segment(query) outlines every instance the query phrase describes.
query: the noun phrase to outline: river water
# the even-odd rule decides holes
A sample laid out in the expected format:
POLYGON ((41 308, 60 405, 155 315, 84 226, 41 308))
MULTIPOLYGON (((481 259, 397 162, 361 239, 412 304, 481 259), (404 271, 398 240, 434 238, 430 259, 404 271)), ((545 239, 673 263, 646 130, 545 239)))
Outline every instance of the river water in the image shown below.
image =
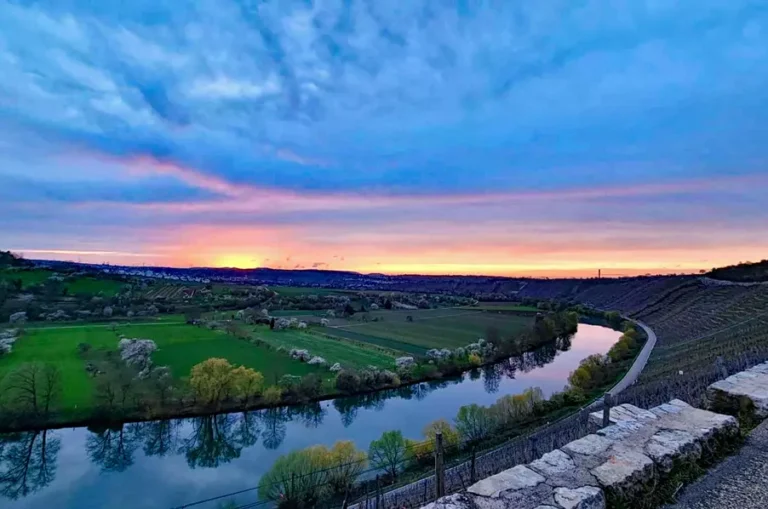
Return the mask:
MULTIPOLYGON (((540 387, 547 396, 562 389, 569 375, 583 358, 595 353, 605 353, 618 340, 620 333, 604 327, 582 324, 573 338, 468 374, 457 380, 415 386, 364 397, 339 399, 298 408, 285 408, 196 418, 126 424, 114 429, 77 428, 0 435, 0 508, 66 508, 89 509, 130 508, 141 509, 174 507, 255 487, 260 477, 281 454, 316 444, 330 445, 339 440, 352 440, 363 450, 384 431, 400 429, 407 438, 421 439, 421 431, 426 424, 438 418, 453 419, 461 406, 473 403, 490 405, 503 395, 519 393, 532 386, 540 387)), ((250 491, 221 500, 194 505, 200 509, 216 509, 224 501, 233 500, 240 504, 256 501, 256 491, 250 491)))

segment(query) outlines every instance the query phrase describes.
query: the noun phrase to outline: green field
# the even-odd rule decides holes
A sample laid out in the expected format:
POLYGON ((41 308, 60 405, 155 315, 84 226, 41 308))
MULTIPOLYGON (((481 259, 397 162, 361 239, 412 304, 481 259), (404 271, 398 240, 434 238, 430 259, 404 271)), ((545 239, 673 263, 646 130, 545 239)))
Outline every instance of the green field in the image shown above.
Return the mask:
POLYGON ((337 295, 355 293, 357 293, 349 290, 332 289, 309 287, 274 286, 268 287, 279 294, 287 296, 304 295, 337 295))
POLYGON ((275 310, 270 312, 270 316, 283 317, 297 317, 297 318, 305 316, 308 317, 321 317, 326 316, 327 310, 275 310))
POLYGON ((504 302, 481 302, 476 306, 466 307, 462 309, 493 311, 522 312, 520 313, 536 313, 540 311, 538 308, 531 306, 527 306, 516 303, 504 302))
POLYGON ((10 281, 20 279, 22 282, 22 288, 41 283, 45 281, 53 274, 51 271, 38 269, 26 270, 21 271, 11 270, 4 270, 0 271, 0 280, 10 281))
MULTIPOLYGON (((95 278, 91 277, 80 277, 73 280, 68 280, 63 283, 69 294, 81 294, 83 293, 94 294, 101 292, 106 296, 112 296, 118 293, 125 283, 117 280, 95 278)), ((43 269, 22 270, 24 271, 6 270, 0 271, 0 280, 11 281, 20 279, 22 282, 22 290, 31 286, 43 283, 56 273, 52 271, 43 269)))
POLYGON ((380 345, 398 349, 404 343, 425 349, 438 348, 447 348, 452 349, 465 346, 487 336, 489 329, 493 328, 503 337, 514 335, 532 325, 532 317, 503 314, 497 314, 451 308, 441 310, 385 311, 374 312, 383 320, 375 322, 362 322, 345 325, 336 320, 333 327, 328 330, 332 334, 357 334, 362 341, 366 336, 391 341, 391 344, 375 343, 380 345), (406 316, 411 316, 414 321, 407 321, 406 316))
POLYGON ((62 371, 64 392, 63 403, 68 409, 90 405, 93 392, 93 379, 85 372, 85 362, 77 355, 77 344, 88 343, 94 348, 117 350, 118 334, 123 334, 131 338, 151 339, 157 343, 158 351, 152 356, 156 365, 168 365, 176 379, 183 379, 187 377, 192 366, 211 357, 222 357, 237 365, 244 365, 261 372, 270 384, 284 374, 302 375, 323 370, 291 359, 287 355, 240 340, 221 332, 179 323, 158 321, 157 323, 121 325, 115 333, 103 325, 93 325, 50 327, 28 330, 24 337, 17 341, 11 354, 0 358, 0 379, 21 363, 37 361, 55 363, 62 371))
MULTIPOLYGON (((306 349, 313 355, 322 357, 332 364, 337 362, 346 367, 364 368, 370 365, 390 369, 394 368, 394 354, 362 345, 356 345, 347 341, 327 337, 322 334, 292 330, 273 331, 265 327, 257 327, 253 335, 277 347, 306 349)), ((329 328, 327 332, 332 332, 329 328)))

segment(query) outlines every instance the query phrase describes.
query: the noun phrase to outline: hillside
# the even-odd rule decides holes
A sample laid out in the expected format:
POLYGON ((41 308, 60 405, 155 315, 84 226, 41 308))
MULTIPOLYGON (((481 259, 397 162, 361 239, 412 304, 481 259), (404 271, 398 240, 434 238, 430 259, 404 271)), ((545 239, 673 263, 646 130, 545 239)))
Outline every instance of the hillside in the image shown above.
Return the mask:
POLYGON ((757 262, 748 262, 714 269, 706 275, 714 279, 728 281, 744 283, 745 282, 768 282, 768 259, 757 262))

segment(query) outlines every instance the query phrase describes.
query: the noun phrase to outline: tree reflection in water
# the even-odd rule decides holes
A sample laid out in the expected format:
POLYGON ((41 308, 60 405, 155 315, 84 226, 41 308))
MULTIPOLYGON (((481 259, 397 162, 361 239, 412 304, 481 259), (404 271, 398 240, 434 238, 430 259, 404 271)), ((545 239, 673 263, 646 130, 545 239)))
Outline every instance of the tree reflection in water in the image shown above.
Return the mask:
POLYGON ((262 434, 263 445, 266 449, 273 450, 278 448, 282 443, 285 438, 287 429, 286 423, 291 420, 289 408, 281 407, 264 410, 261 416, 264 427, 262 434))
POLYGON ((176 451, 179 437, 180 420, 164 420, 142 423, 137 426, 137 430, 143 442, 143 450, 146 456, 152 456, 163 457, 176 451))
POLYGON ((91 433, 86 440, 86 451, 92 462, 100 466, 104 472, 121 472, 128 468, 134 461, 133 455, 139 444, 140 435, 137 434, 140 424, 123 424, 115 428, 97 429, 88 428, 91 433))
POLYGON ((242 448, 238 442, 235 425, 236 417, 231 414, 220 414, 211 416, 205 416, 192 419, 193 433, 182 442, 179 452, 184 453, 190 468, 202 467, 207 468, 213 468, 239 457, 242 448))
POLYGON ((0 495, 14 500, 31 494, 47 486, 52 482, 56 475, 57 457, 60 447, 60 440, 50 430, 15 433, 7 435, 0 435, 0 495))

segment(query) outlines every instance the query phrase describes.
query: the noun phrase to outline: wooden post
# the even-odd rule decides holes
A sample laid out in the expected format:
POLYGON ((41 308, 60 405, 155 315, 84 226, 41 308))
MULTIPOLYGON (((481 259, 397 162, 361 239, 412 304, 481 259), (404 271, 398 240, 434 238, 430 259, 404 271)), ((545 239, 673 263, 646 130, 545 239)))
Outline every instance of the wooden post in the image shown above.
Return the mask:
POLYGON ((536 460, 538 457, 538 437, 532 435, 531 440, 531 448, 532 452, 533 460, 536 460))
POLYGON ((603 428, 610 426, 610 411, 613 404, 613 398, 610 393, 606 393, 604 397, 603 424, 602 422, 603 428))
POLYGON ((365 495, 365 509, 369 509, 369 490, 370 489, 366 488, 365 495))
POLYGON ((471 484, 473 484, 477 481, 476 466, 476 449, 473 445, 472 452, 471 461, 470 474, 470 478, 471 484))
POLYGON ((381 497, 381 492, 380 479, 378 474, 376 477, 376 494, 375 509, 380 509, 381 497))
POLYGON ((435 445, 435 470, 436 492, 436 498, 438 499, 444 496, 445 493, 444 464, 443 437, 442 432, 438 431, 435 437, 436 444, 435 445))

